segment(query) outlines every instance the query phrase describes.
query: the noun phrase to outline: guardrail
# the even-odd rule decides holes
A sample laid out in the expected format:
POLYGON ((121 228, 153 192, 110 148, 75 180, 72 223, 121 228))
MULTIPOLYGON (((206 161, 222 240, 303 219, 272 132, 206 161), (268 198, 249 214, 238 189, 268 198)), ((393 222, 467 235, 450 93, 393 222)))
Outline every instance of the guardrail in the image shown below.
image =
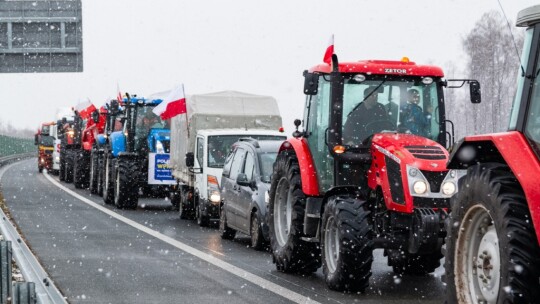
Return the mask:
MULTIPOLYGON (((17 231, 2 209, 0 207, 0 229, 5 240, 10 241, 14 258, 26 282, 33 282, 35 285, 30 284, 24 287, 19 285, 15 286, 14 301, 22 304, 27 298, 32 304, 32 300, 37 300, 37 303, 46 304, 67 303, 64 297, 55 285, 17 231), (36 298, 32 298, 31 294, 33 289, 35 289, 36 298)), ((0 157, 0 167, 8 163, 27 158, 36 156, 35 152, 0 157)))
POLYGON ((27 152, 38 151, 34 143, 33 139, 25 138, 20 138, 3 135, 0 135, 0 157, 11 155, 29 153, 27 152))

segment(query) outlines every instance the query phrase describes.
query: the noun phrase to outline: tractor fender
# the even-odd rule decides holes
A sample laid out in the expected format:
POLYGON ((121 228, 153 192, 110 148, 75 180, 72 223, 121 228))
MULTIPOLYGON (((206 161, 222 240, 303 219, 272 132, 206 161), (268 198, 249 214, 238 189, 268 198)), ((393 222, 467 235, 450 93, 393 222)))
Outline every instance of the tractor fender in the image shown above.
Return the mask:
MULTIPOLYGON (((538 188, 538 180, 540 180, 540 162, 528 141, 522 133, 515 131, 466 137, 452 147, 449 161, 447 164, 447 169, 466 169, 471 166, 483 163, 496 163, 505 164, 509 167, 521 186, 525 194, 534 226, 536 231, 540 231, 540 188, 538 188)), ((540 233, 537 233, 538 242, 540 245, 540 233)))
POLYGON ((125 152, 126 150, 126 143, 125 136, 122 131, 118 131, 116 132, 111 133, 110 138, 110 142, 112 154, 114 157, 118 157, 119 152, 125 152))
POLYGON ((279 152, 290 150, 294 151, 297 157, 300 169, 301 180, 303 193, 307 196, 320 196, 317 174, 311 153, 306 138, 290 138, 283 143, 280 148, 279 152))

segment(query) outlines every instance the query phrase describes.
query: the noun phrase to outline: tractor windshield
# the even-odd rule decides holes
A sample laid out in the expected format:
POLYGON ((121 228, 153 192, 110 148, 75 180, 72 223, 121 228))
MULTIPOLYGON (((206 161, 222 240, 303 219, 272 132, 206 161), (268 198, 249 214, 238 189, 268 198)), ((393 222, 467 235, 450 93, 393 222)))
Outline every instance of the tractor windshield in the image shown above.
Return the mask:
POLYGON ((147 151, 148 147, 148 137, 151 129, 170 129, 168 121, 163 121, 159 116, 152 112, 155 106, 156 105, 147 105, 136 108, 136 112, 135 143, 135 149, 142 151, 147 151))
POLYGON ((440 132, 438 106, 439 99, 437 85, 435 81, 425 85, 419 77, 398 77, 392 78, 376 79, 357 82, 350 78, 345 81, 343 100, 343 143, 347 145, 362 145, 372 134, 388 131, 413 134, 429 138, 437 141, 440 132))

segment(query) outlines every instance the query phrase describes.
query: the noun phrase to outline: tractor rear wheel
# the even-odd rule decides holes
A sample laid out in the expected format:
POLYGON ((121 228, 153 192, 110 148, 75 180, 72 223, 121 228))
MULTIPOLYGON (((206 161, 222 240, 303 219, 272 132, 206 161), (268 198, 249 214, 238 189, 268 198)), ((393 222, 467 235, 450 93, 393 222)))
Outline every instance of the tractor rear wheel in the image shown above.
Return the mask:
POLYGON ((367 210, 365 201, 356 198, 345 196, 329 198, 324 212, 322 222, 321 240, 323 268, 326 283, 330 289, 339 291, 362 292, 368 287, 373 257, 374 243, 372 239, 371 226, 369 222, 370 211, 367 210))
POLYGON ((76 152, 74 151, 73 155, 74 159, 73 164, 73 181, 75 188, 80 188, 78 189, 84 188, 88 186, 88 158, 86 155, 86 151, 82 150, 76 152))
POLYGON ((114 204, 114 182, 113 178, 114 168, 114 164, 112 156, 108 153, 104 153, 104 160, 105 164, 104 165, 102 185, 103 190, 102 191, 102 196, 105 204, 114 204))
POLYGON ((96 194, 98 193, 98 173, 97 175, 98 169, 97 171, 98 166, 98 162, 97 157, 98 159, 97 151, 93 148, 91 154, 90 158, 90 162, 89 183, 89 189, 91 193, 96 194))
POLYGON ((114 203, 117 208, 136 209, 138 202, 138 181, 139 167, 136 160, 119 158, 114 185, 115 192, 114 193, 114 203))
POLYGON ((460 180, 459 191, 451 200, 452 211, 447 225, 446 254, 445 264, 446 268, 445 280, 447 285, 447 297, 449 303, 536 303, 540 297, 538 282, 540 275, 540 250, 525 196, 518 181, 506 165, 489 163, 472 166, 468 169, 467 175, 460 180))
POLYGON ((321 265, 320 248, 318 242, 309 242, 301 239, 304 237, 303 226, 306 202, 305 196, 302 190, 300 171, 296 155, 289 152, 285 152, 279 154, 274 166, 273 176, 270 191, 269 214, 270 241, 273 255, 273 260, 276 265, 277 270, 290 273, 294 272, 309 273, 315 272, 321 265))
POLYGON ((73 169, 74 159, 74 155, 73 151, 70 150, 65 152, 65 170, 64 181, 67 183, 72 183, 73 181, 73 169))

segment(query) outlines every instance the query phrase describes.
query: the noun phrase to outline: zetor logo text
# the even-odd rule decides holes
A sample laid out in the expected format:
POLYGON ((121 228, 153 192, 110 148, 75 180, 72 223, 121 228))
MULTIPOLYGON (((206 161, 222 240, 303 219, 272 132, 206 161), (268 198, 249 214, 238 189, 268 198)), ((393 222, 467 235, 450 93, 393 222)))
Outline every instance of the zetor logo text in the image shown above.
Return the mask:
POLYGON ((385 68, 385 73, 392 73, 405 74, 407 73, 406 69, 387 68, 385 68))

